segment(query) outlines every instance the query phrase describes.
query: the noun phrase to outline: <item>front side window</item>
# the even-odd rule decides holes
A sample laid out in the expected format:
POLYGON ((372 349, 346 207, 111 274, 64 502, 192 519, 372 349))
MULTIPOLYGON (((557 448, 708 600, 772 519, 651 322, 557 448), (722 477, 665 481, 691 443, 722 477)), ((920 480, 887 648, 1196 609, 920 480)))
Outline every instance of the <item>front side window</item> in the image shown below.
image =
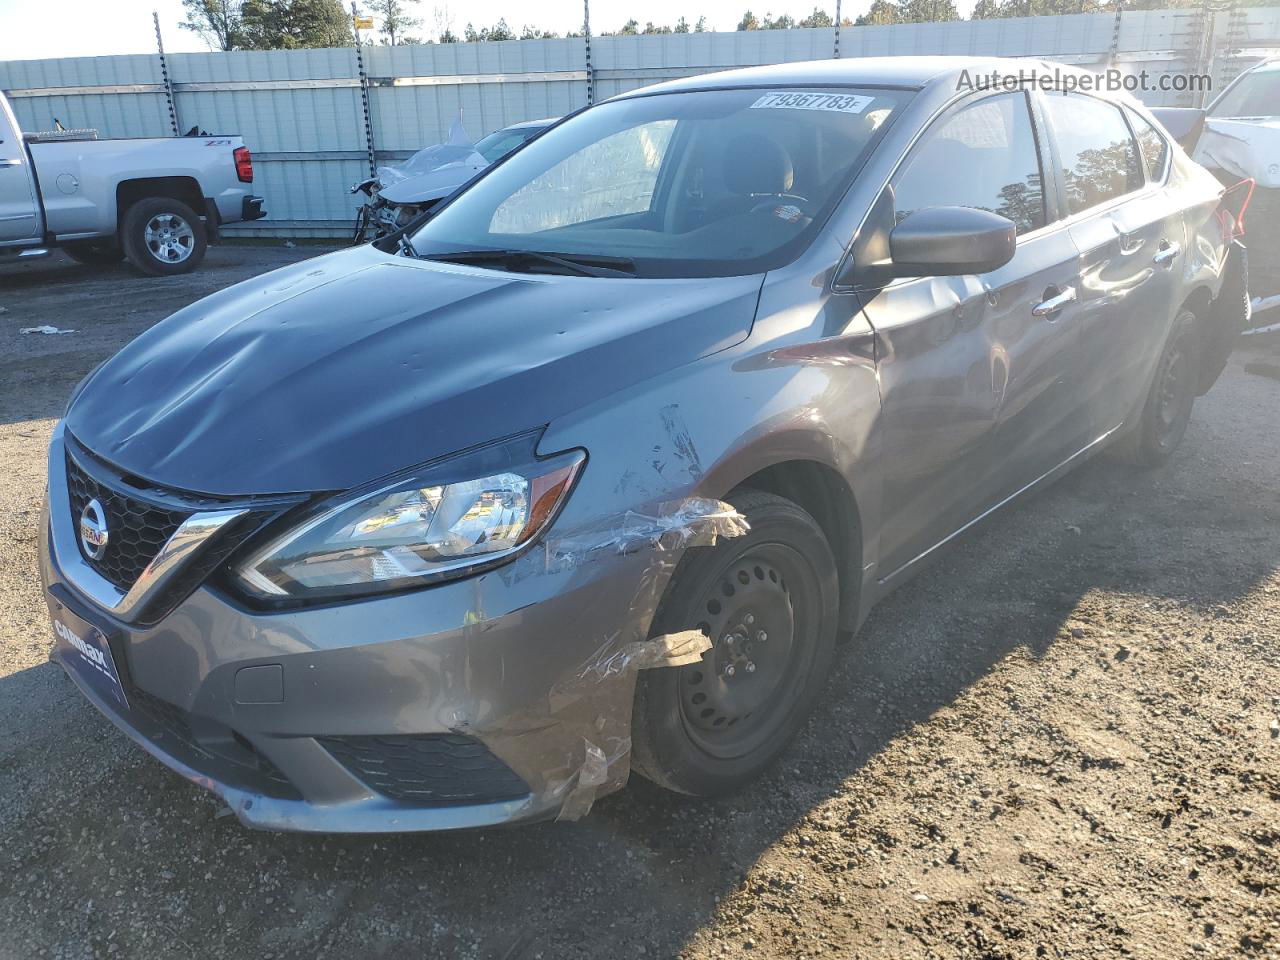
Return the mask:
POLYGON ((526 145, 452 201, 410 238, 417 256, 459 260, 472 253, 504 257, 508 263, 548 262, 544 255, 625 263, 628 271, 642 277, 727 276, 771 270, 793 260, 819 230, 896 114, 912 95, 909 91, 835 87, 795 89, 728 89, 652 95, 607 102, 576 115, 526 145))
POLYGON ((1169 144, 1153 125, 1137 114, 1130 112, 1129 116, 1138 142, 1139 149, 1146 167, 1147 176, 1150 181, 1159 181, 1163 180, 1170 153, 1169 144))
POLYGON ((1140 188, 1144 182, 1137 147, 1119 106, 1081 94, 1054 92, 1044 96, 1046 113, 1059 149, 1069 213, 1076 214, 1140 188))
POLYGON ((899 221, 915 210, 939 206, 966 206, 994 212, 1013 221, 1020 235, 1045 225, 1043 186, 1037 146, 1025 94, 1014 93, 991 97, 962 108, 927 133, 909 159, 895 186, 895 214, 899 221))

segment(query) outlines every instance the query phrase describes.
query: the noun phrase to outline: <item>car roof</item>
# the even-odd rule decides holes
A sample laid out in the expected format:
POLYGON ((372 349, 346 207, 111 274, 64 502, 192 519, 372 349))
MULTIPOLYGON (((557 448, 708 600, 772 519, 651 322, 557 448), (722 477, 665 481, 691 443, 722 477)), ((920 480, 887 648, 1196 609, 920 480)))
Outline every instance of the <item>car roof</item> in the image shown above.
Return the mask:
POLYGON ((956 80, 965 70, 975 77, 996 72, 1005 74, 1023 69, 1064 73, 1087 72, 1068 65, 1027 58, 940 56, 901 56, 897 57, 865 57, 786 63, 729 70, 669 81, 619 95, 616 99, 662 92, 732 88, 736 87, 848 85, 883 86, 920 89, 931 84, 956 80))

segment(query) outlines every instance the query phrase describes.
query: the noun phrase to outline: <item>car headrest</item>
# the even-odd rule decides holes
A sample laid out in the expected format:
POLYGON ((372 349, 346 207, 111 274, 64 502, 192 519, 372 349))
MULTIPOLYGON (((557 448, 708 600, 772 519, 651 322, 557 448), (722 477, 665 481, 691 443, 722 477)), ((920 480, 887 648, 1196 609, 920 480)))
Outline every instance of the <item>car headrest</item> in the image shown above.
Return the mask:
POLYGON ((760 134, 742 134, 732 139, 726 146, 724 157, 724 178, 726 185, 731 192, 744 195, 785 193, 790 191, 794 178, 794 169, 788 152, 778 143, 760 134))

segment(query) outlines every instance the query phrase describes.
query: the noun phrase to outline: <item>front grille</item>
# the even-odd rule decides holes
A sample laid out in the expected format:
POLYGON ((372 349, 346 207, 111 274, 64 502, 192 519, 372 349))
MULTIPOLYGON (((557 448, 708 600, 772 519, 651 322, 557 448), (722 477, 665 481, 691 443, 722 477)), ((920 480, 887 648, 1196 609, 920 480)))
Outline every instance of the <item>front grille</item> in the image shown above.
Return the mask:
POLYGON ((529 793, 528 785, 480 742, 472 737, 453 734, 321 737, 318 741, 346 768, 369 787, 390 798, 406 803, 427 806, 481 803, 520 799, 529 793))
POLYGON ((85 561, 106 579, 123 591, 128 591, 141 574, 190 513, 164 508, 131 496, 99 482, 87 473, 69 454, 67 460, 67 477, 72 529, 77 532, 76 539, 80 543, 78 531, 82 512, 90 501, 96 499, 102 507, 109 535, 102 556, 96 559, 84 554, 85 561))
POLYGON ((217 739, 225 745, 225 750, 216 750, 200 741, 195 732, 192 715, 179 707, 133 686, 127 691, 131 710, 159 732, 159 736, 151 733, 151 738, 167 752, 193 768, 231 786, 281 799, 301 799, 301 794, 269 759, 256 750, 249 741, 224 726, 208 721, 200 721, 219 735, 217 739))

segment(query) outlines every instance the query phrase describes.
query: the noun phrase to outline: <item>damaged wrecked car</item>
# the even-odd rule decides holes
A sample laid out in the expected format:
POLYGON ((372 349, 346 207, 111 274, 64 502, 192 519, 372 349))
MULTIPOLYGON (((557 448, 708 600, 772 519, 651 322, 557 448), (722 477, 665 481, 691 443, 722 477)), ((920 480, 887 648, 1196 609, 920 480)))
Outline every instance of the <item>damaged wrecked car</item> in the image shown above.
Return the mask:
POLYGON ((497 131, 472 144, 459 119, 452 126, 447 141, 418 151, 400 166, 379 166, 374 176, 353 185, 350 193, 364 193, 368 199, 357 211, 353 239, 356 245, 384 236, 407 225, 417 217, 432 210, 484 168, 497 162, 554 123, 554 118, 517 123, 497 131))
POLYGON ((93 704, 161 762, 220 795, 247 826, 304 831, 426 831, 580 816, 635 771, 672 791, 710 797, 743 788, 782 754, 822 694, 841 637, 858 628, 874 604, 985 515, 1107 448, 1140 465, 1168 460, 1245 319, 1244 252, 1221 185, 1167 138, 1138 103, 1026 86, 982 92, 958 90, 960 71, 1058 72, 1040 61, 863 58, 749 69, 675 81, 612 98, 569 117, 487 171, 414 230, 286 267, 215 293, 152 327, 84 380, 52 436, 41 569, 54 629, 52 656, 93 704))

